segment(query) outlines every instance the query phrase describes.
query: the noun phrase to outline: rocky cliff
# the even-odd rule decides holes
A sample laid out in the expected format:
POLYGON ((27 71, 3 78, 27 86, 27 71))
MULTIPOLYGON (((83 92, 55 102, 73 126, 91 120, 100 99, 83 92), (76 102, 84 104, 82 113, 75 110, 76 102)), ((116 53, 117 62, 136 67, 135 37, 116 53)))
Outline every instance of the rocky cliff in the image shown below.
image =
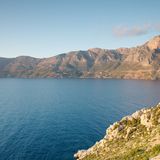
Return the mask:
POLYGON ((98 48, 92 48, 85 51, 73 51, 68 53, 60 54, 56 56, 48 58, 39 59, 31 57, 22 56, 15 58, 0 58, 0 77, 11 77, 30 78, 39 77, 37 78, 54 77, 61 78, 65 77, 80 78, 112 78, 135 79, 160 79, 160 36, 156 36, 144 44, 136 47, 130 48, 121 48, 113 50, 104 49, 98 48))
POLYGON ((160 160, 160 102, 157 106, 145 109, 143 109, 123 118, 118 122, 117 122, 112 125, 106 130, 106 134, 104 138, 98 142, 93 146, 87 150, 81 150, 77 152, 74 156, 77 160, 160 160))

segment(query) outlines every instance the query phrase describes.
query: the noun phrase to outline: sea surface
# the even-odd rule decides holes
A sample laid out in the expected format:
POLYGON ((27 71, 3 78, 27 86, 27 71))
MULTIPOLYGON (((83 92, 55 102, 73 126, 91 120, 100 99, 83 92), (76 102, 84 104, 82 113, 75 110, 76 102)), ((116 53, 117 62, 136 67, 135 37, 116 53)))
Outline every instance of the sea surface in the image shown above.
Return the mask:
POLYGON ((0 160, 73 160, 73 154, 80 149, 86 149, 102 138, 105 134, 106 129, 109 125, 127 115, 141 108, 157 104, 160 100, 160 81, 127 80, 118 80, 110 79, 106 80, 86 79, 0 79, 0 160))

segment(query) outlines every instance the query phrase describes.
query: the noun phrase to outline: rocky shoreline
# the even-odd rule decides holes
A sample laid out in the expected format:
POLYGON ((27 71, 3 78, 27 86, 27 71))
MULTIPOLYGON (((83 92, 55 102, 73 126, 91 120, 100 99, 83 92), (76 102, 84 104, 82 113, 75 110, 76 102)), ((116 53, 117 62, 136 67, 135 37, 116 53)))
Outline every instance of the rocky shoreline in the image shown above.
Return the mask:
POLYGON ((127 116, 123 118, 118 122, 116 122, 112 125, 106 130, 106 134, 103 139, 98 142, 93 146, 87 150, 81 150, 74 154, 74 157, 78 160, 128 160, 132 159, 137 160, 157 160, 156 156, 157 157, 159 157, 160 151, 160 103, 153 107, 147 108, 145 108, 138 111, 137 111, 131 115, 127 116))

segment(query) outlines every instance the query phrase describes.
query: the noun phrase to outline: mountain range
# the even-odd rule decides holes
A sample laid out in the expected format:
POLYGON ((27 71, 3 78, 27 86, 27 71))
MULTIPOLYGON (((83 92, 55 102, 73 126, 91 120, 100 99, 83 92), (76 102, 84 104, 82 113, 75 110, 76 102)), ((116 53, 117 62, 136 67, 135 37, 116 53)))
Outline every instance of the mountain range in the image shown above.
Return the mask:
POLYGON ((135 47, 129 48, 108 49, 94 48, 89 49, 85 51, 79 50, 81 51, 73 51, 66 53, 61 54, 48 58, 35 58, 27 56, 21 56, 14 58, 0 58, 0 78, 16 77, 17 78, 109 78, 132 79, 151 79, 153 80, 160 79, 160 35, 154 37, 150 40, 143 44, 135 47))

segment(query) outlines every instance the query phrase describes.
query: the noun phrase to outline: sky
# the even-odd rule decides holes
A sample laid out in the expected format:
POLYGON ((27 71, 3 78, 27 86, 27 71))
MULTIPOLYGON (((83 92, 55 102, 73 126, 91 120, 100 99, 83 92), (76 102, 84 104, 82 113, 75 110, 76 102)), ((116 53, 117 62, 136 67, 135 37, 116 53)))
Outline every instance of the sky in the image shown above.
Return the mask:
POLYGON ((96 47, 100 48, 113 49, 121 47, 131 47, 142 44, 156 35, 160 35, 160 18, 159 14, 160 6, 160 0, 0 0, 0 57, 16 57, 22 55, 26 55, 34 57, 50 57, 62 53, 64 53, 75 50, 85 50, 96 47))

